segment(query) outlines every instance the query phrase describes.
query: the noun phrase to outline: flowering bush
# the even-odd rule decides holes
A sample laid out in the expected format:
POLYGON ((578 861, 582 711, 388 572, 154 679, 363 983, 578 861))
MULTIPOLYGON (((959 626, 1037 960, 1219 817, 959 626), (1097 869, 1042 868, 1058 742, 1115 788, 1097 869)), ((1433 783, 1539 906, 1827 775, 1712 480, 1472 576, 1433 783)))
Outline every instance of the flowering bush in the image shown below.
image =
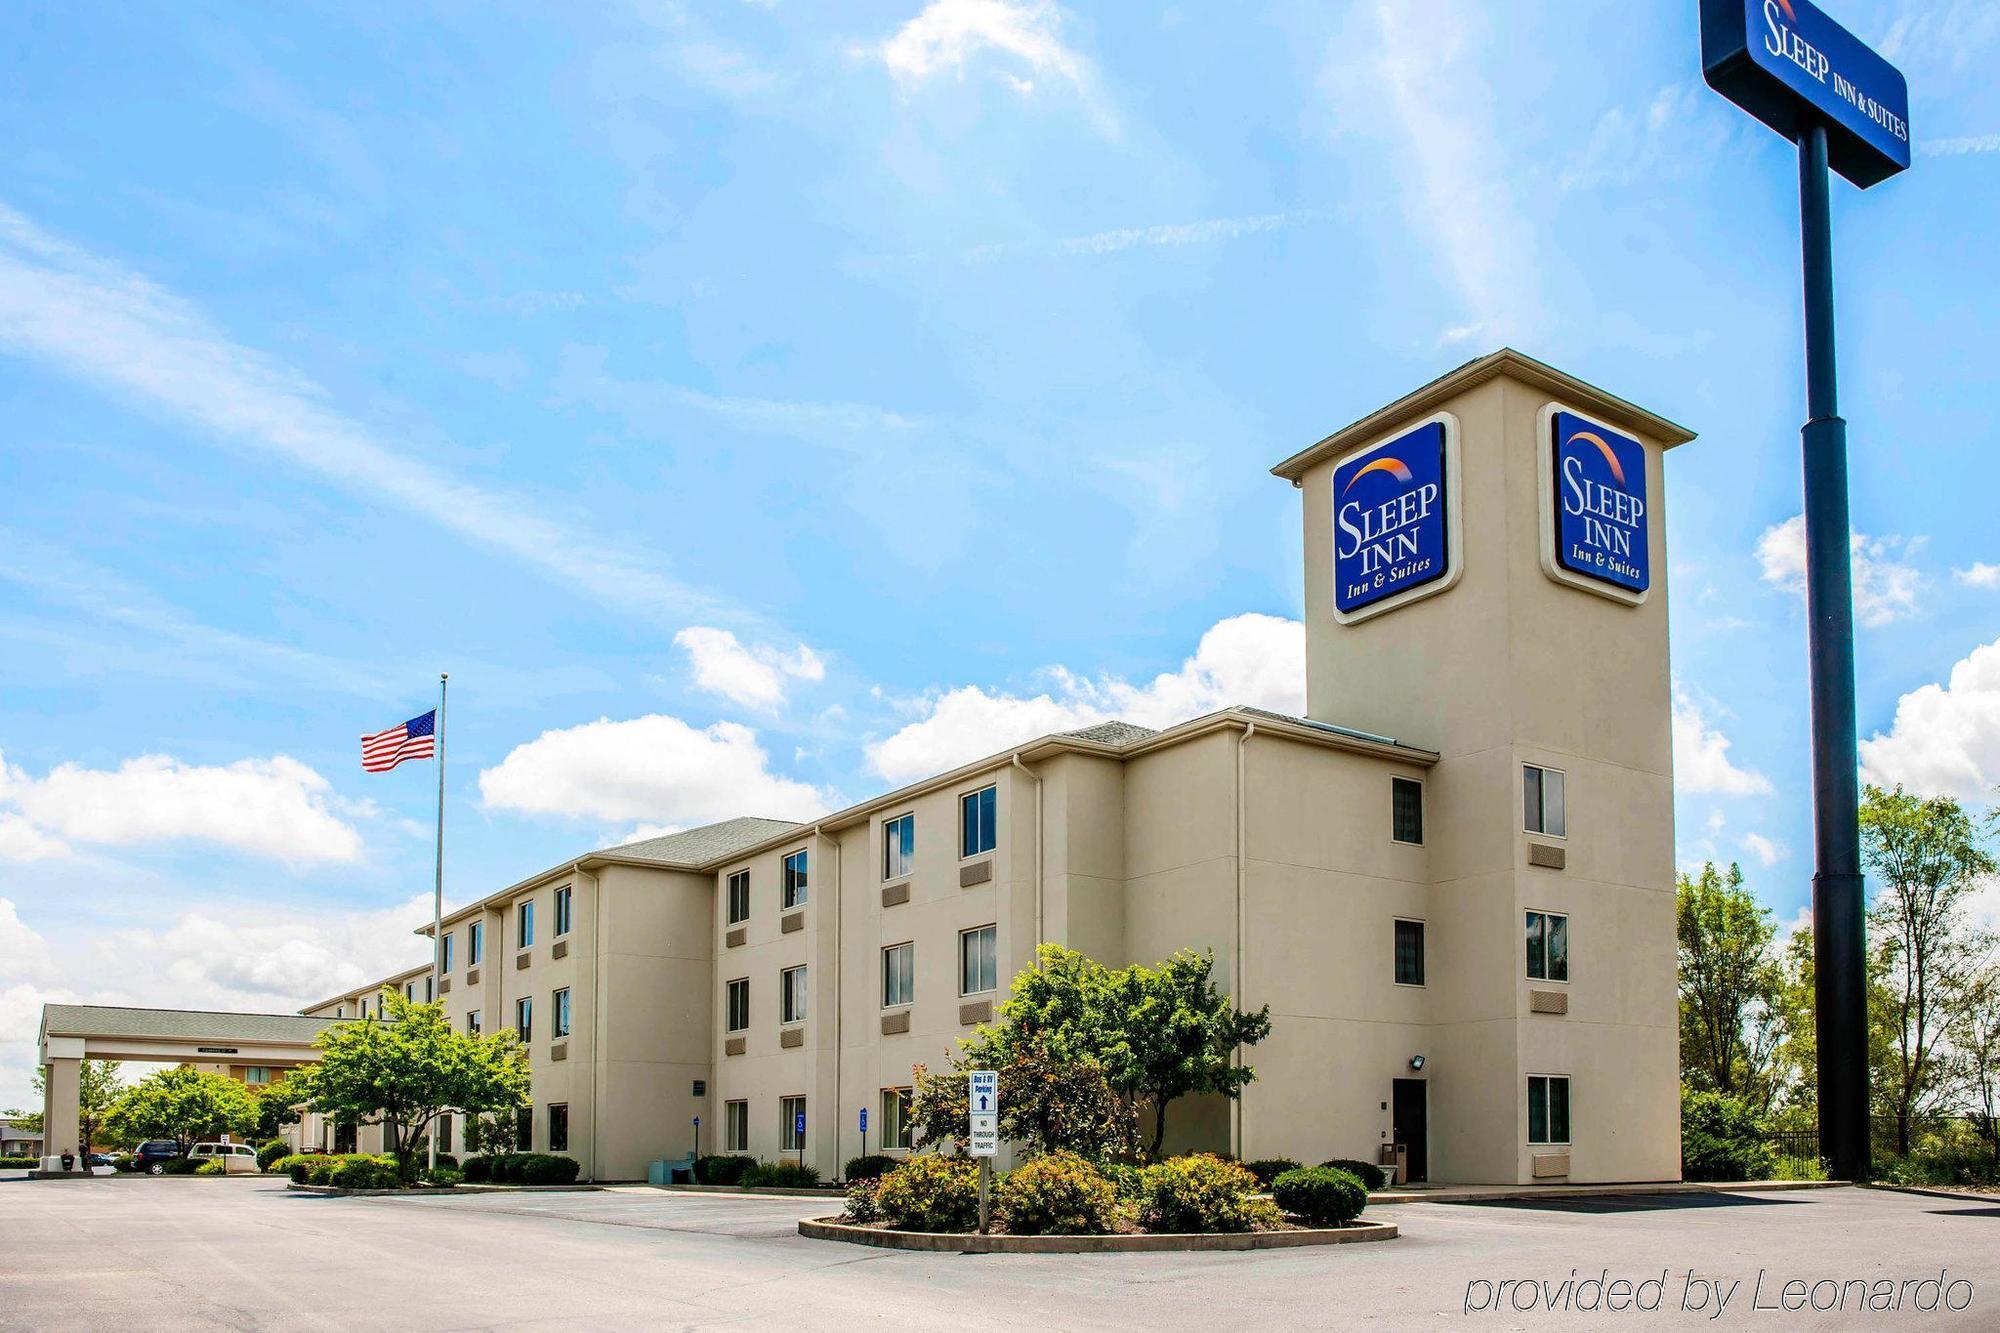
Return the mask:
POLYGON ((1313 1226, 1329 1226, 1343 1224, 1359 1216, 1367 1203, 1367 1192, 1362 1182, 1350 1172, 1324 1167, 1292 1169, 1277 1176, 1272 1186, 1274 1200, 1279 1208, 1313 1226))
POLYGON ((1000 1180, 996 1193, 996 1208, 1010 1232, 1023 1235, 1096 1235, 1112 1230, 1116 1219, 1117 1199, 1113 1186, 1089 1161, 1069 1152, 1052 1152, 1032 1159, 1000 1180))
POLYGON ((1187 1154, 1145 1168, 1138 1217, 1145 1230, 1161 1233, 1245 1232, 1281 1225, 1282 1219, 1273 1203, 1256 1197, 1257 1177, 1239 1164, 1211 1154, 1187 1154))
POLYGON ((846 1194, 846 1203, 843 1215, 846 1220, 857 1223, 867 1223, 880 1220, 882 1216, 878 1195, 880 1180, 876 1177, 863 1177, 851 1183, 846 1194))
POLYGON ((898 1229, 929 1232, 962 1232, 974 1229, 978 1216, 978 1170, 970 1158, 936 1155, 911 1157, 881 1179, 875 1195, 883 1216, 898 1229))

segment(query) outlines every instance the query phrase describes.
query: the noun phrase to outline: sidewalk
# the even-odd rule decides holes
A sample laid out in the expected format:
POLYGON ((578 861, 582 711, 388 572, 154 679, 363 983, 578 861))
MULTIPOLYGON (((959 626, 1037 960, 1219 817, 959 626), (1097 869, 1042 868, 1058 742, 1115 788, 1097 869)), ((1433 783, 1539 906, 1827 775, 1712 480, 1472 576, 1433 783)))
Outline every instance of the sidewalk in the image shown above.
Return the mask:
POLYGON ((1462 1184, 1440 1183, 1370 1192, 1368 1198, 1371 1205, 1414 1203, 1459 1203, 1497 1200, 1729 1192, 1739 1193, 1843 1187, 1848 1181, 1747 1181, 1743 1182, 1633 1182, 1629 1183, 1529 1185, 1513 1184, 1462 1184))

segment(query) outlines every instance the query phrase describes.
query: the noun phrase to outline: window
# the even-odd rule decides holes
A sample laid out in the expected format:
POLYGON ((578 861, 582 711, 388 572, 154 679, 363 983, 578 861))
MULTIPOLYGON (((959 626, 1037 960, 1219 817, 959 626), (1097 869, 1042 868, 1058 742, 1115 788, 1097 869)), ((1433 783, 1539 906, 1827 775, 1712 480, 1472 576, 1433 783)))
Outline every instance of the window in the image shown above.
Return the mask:
POLYGON ((525 1044, 532 1039, 532 997, 522 997, 517 1000, 517 1018, 516 1025, 518 1038, 525 1044))
POLYGON ((883 829, 883 878, 888 881, 912 874, 914 855, 914 814, 907 814, 896 819, 885 822, 883 829))
POLYGON ((781 1022, 787 1024, 804 1022, 807 1015, 807 969, 804 965, 781 970, 781 1022))
POLYGON ((1423 986, 1425 982, 1425 924, 1419 921, 1398 919, 1394 923, 1394 980, 1399 985, 1423 986))
POLYGON ((548 1109, 548 1151, 552 1153, 566 1152, 569 1148, 568 1129, 568 1109, 566 1104, 549 1104, 548 1109))
POLYGON ((440 1154, 449 1154, 453 1152, 453 1118, 447 1114, 439 1116, 436 1122, 440 1154))
POLYGON ((806 904, 808 896, 808 854, 806 850, 801 850, 783 857, 781 887, 781 908, 790 909, 806 904))
POLYGON ((746 921, 750 914, 750 875, 747 869, 730 874, 727 879, 726 899, 727 907, 727 923, 732 926, 746 921))
POLYGON ((244 1069, 244 1083, 252 1085, 262 1085, 271 1083, 271 1073, 268 1067, 251 1066, 244 1069))
POLYGON ((413 980, 404 982, 404 993, 406 1001, 414 1001, 415 982, 413 980))
POLYGON ((1567 948, 1567 918, 1563 915, 1533 911, 1526 912, 1525 930, 1527 975, 1531 980, 1568 981, 1567 948))
POLYGON ((572 1026, 571 995, 570 989, 566 987, 554 991, 552 997, 553 1038, 562 1038, 570 1035, 572 1026))
POLYGON ((740 1032, 747 1030, 749 1023, 750 995, 750 984, 747 978, 730 980, 727 984, 727 1031, 740 1032))
POLYGON ((483 958, 484 926, 483 922, 473 922, 468 927, 468 966, 478 966, 483 958))
POLYGON ((960 992, 963 996, 995 990, 997 969, 996 926, 989 925, 960 932, 961 975, 960 992))
POLYGON ((1524 765, 1524 831, 1555 837, 1566 837, 1566 823, 1564 775, 1561 771, 1530 765, 1524 765))
POLYGON ((435 999, 435 977, 427 974, 424 979, 425 1003, 432 1003, 435 999))
POLYGON ((781 1096, 781 1149, 789 1151, 803 1149, 804 1137, 800 1127, 806 1111, 806 1097, 802 1096, 781 1096))
POLYGON ((1568 1144, 1571 1140, 1570 1118, 1569 1077, 1532 1075, 1528 1079, 1528 1139, 1531 1144, 1568 1144))
POLYGON ((533 1112, 531 1107, 522 1107, 517 1109, 515 1123, 517 1151, 528 1152, 533 1150, 533 1112))
POLYGON ((344 1019, 345 1015, 345 1010, 344 1005, 336 1005, 336 1013, 335 1017, 338 1019, 344 1019))
POLYGON ((996 787, 991 786, 961 796, 961 858, 968 858, 992 851, 996 844, 996 787))
POLYGON ((454 952, 455 936, 451 933, 447 933, 443 936, 441 948, 441 970, 448 974, 454 969, 454 952))
POLYGON ((1397 842, 1419 845, 1423 844, 1423 783, 1412 779, 1392 778, 1392 839, 1397 842))
POLYGON ((913 943, 905 943, 883 949, 883 1004, 884 1008, 911 1004, 913 995, 913 943))
POLYGON ((881 1143, 884 1148, 911 1149, 913 1132, 911 1118, 912 1088, 888 1088, 881 1091, 881 1143))
POLYGON ((556 890, 554 898, 554 935, 560 937, 569 934, 573 923, 573 895, 572 886, 565 885, 556 890))
POLYGON ((724 1138, 724 1152, 748 1152, 748 1127, 749 1113, 747 1100, 725 1101, 723 1126, 724 1138))
POLYGON ((533 945, 535 937, 535 902, 530 899, 519 904, 517 910, 517 949, 526 949, 533 945))
POLYGON ((465 1023, 466 1031, 471 1034, 480 1034, 482 1030, 482 1019, 480 1010, 471 1010, 466 1014, 465 1023))

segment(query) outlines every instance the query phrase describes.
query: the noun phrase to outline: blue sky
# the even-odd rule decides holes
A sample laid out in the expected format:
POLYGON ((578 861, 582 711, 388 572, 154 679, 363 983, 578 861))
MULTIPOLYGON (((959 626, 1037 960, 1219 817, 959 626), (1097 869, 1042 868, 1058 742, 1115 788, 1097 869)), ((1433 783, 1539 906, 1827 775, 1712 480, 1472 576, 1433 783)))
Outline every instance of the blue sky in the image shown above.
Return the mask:
MULTIPOLYGON (((1112 714, 1158 724, 1232 702, 1298 705, 1298 501, 1268 465, 1453 364, 1509 343, 1699 430, 1668 466, 1681 858, 1736 857, 1783 920, 1805 902, 1811 862, 1798 545, 1799 300, 1793 151, 1700 86, 1693 3, 1093 6, 956 0, 620 6, 9 6, 0 30, 0 776, 0 1104, 22 1100, 36 1007, 48 997, 287 1008, 420 958, 433 773, 361 774, 355 737, 429 707, 439 669, 452 672, 449 898, 463 902, 592 845, 741 812, 803 816, 1026 736, 1112 714)), ((1981 801, 2000 775, 2000 549, 1988 512, 2000 157, 2000 12, 1985 3, 1834 1, 1830 10, 1909 74, 1917 169, 1867 193, 1836 187, 1840 336, 1862 604, 1858 679, 1869 772, 1981 801)))

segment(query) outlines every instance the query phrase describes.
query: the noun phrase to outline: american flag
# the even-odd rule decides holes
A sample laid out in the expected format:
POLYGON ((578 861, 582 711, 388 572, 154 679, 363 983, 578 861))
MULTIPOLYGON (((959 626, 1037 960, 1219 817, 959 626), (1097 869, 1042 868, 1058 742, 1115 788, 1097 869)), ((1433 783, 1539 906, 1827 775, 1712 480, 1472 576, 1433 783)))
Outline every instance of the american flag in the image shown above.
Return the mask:
POLYGON ((361 738, 362 767, 368 772, 385 772, 408 760, 428 758, 434 756, 436 710, 431 710, 394 727, 361 738))

